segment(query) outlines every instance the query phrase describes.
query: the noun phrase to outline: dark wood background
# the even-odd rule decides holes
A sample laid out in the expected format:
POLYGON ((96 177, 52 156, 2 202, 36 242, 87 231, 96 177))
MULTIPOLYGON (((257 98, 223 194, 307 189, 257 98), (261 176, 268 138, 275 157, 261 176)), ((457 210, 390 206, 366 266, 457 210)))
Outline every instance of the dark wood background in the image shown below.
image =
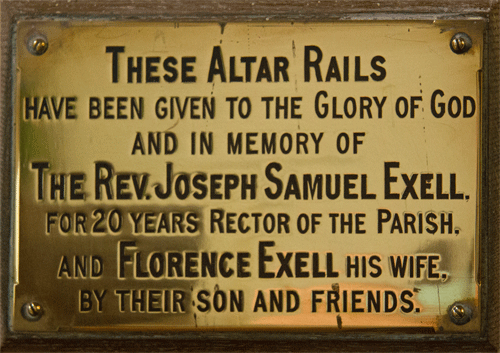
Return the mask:
POLYGON ((498 352, 500 348, 500 286, 499 189, 500 53, 500 6, 497 0, 315 0, 167 0, 159 1, 137 0, 53 0, 0 0, 1 70, 0 95, 0 208, 0 349, 5 352, 140 352, 163 351, 264 351, 400 352, 498 352), (481 16, 489 19, 485 43, 485 74, 483 98, 483 161, 481 236, 483 245, 481 259, 483 295, 483 329, 481 335, 448 335, 398 331, 324 333, 315 331, 297 332, 209 332, 101 334, 71 335, 62 333, 47 335, 16 334, 9 332, 7 316, 9 304, 8 290, 11 223, 12 132, 11 77, 12 33, 16 21, 22 18, 49 18, 54 16, 69 18, 73 16, 128 20, 216 21, 325 21, 359 19, 378 19, 459 18, 465 16, 481 16))

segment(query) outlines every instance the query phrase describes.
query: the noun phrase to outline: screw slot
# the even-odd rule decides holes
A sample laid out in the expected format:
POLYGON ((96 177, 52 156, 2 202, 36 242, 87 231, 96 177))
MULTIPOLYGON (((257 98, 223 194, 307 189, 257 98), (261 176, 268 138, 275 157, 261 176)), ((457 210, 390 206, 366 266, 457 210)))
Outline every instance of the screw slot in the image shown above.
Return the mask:
POLYGON ((37 34, 30 36, 27 42, 27 48, 29 52, 33 55, 39 56, 44 54, 47 51, 49 43, 46 37, 40 34, 37 34))
POLYGON ((31 302, 23 305, 21 309, 21 312, 24 318, 29 321, 38 321, 43 315, 43 309, 41 305, 35 302, 31 302))
POLYGON ((452 38, 450 42, 450 47, 453 52, 457 54, 463 54, 467 52, 472 46, 472 39, 465 33, 459 32, 461 33, 456 33, 452 38))
POLYGON ((448 313, 451 320, 451 321, 457 325, 463 325, 469 322, 472 318, 473 312, 471 307, 465 304, 461 303, 455 303, 449 308, 448 313))

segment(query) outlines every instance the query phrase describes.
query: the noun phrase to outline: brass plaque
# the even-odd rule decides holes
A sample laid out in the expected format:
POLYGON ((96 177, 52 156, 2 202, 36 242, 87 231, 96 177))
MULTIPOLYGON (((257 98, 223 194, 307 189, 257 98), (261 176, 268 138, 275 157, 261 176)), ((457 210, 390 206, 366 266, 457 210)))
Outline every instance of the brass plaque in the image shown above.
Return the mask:
POLYGON ((479 235, 481 116, 481 77, 484 23, 480 20, 459 21, 355 22, 319 23, 135 23, 87 21, 22 21, 17 24, 14 59, 14 208, 11 322, 14 331, 290 329, 336 330, 383 328, 428 328, 437 332, 478 331, 480 327, 479 235))

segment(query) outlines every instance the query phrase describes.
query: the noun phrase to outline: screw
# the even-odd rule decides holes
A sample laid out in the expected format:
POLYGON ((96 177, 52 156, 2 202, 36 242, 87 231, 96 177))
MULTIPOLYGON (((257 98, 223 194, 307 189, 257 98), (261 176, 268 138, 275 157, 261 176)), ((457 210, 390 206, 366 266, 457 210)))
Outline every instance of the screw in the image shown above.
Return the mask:
POLYGON ((21 312, 24 318, 29 321, 37 321, 42 317, 43 313, 43 309, 41 305, 35 302, 29 302, 31 303, 27 303, 22 306, 21 312))
POLYGON ((470 37, 465 33, 459 32, 461 33, 456 33, 452 38, 450 42, 450 47, 453 52, 457 54, 463 54, 467 52, 472 46, 472 41, 470 37))
POLYGON ((463 318, 466 314, 465 308, 463 306, 459 305, 454 305, 451 310, 451 312, 454 318, 458 320, 463 318))
POLYGON ((472 310, 468 305, 460 303, 454 303, 449 309, 449 316, 452 322, 456 324, 457 325, 463 325, 467 323, 471 320, 472 316, 472 310))
POLYGON ((31 36, 28 40, 27 47, 29 52, 33 55, 39 56, 44 54, 47 51, 48 47, 48 40, 43 36, 39 34, 38 34, 31 36))

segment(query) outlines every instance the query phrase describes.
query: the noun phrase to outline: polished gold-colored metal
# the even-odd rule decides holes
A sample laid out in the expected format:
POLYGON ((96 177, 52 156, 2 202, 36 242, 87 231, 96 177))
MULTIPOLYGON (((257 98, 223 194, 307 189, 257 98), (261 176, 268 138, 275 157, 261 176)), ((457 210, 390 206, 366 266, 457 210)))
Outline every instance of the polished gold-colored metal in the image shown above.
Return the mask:
POLYGON ((43 314, 43 310, 41 306, 39 304, 35 302, 30 302, 32 303, 26 303, 22 308, 22 314, 25 319, 29 321, 38 321, 41 317, 43 314))
POLYGON ((471 320, 473 314, 473 310, 472 309, 469 305, 461 303, 456 303, 451 306, 451 307, 449 311, 450 318, 453 323, 457 325, 463 325, 467 323, 471 320))
POLYGON ((459 319, 463 318, 465 315, 465 309, 463 306, 459 305, 456 305, 452 307, 452 312, 453 316, 459 319))
POLYGON ((458 34, 454 35, 450 43, 450 45, 453 51, 457 54, 463 54, 467 52, 472 46, 472 41, 470 37, 465 33, 456 33, 458 34))
POLYGON ((462 38, 456 38, 452 40, 452 45, 454 50, 458 52, 458 51, 462 51, 465 47, 465 40, 462 38))
POLYGON ((39 35, 33 35, 28 41, 28 50, 34 55, 42 55, 46 52, 48 48, 48 44, 47 39, 39 35))
POLYGON ((480 328, 479 234, 481 117, 481 78, 484 22, 480 21, 362 21, 327 23, 138 23, 52 20, 48 21, 20 21, 16 30, 13 83, 14 107, 14 147, 11 314, 13 332, 183 330, 343 330, 383 328, 443 332, 477 332, 480 328), (453 36, 465 32, 472 42, 468 51, 457 56, 453 49, 463 47, 453 36), (28 41, 39 32, 43 41, 28 41))

